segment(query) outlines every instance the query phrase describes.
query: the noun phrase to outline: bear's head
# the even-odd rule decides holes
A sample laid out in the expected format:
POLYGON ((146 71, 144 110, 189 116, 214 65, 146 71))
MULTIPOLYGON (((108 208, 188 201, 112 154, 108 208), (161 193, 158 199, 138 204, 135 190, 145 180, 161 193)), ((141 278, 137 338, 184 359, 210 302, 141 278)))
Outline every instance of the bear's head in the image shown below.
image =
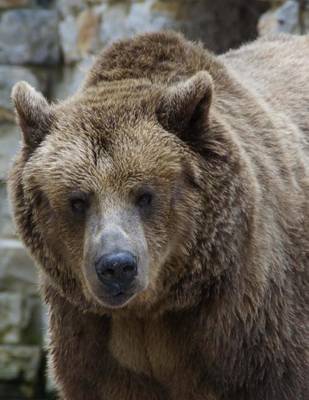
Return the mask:
MULTIPOLYGON (((210 142, 206 144, 212 94, 212 79, 206 71, 202 71, 169 85, 154 84, 145 79, 126 79, 102 83, 84 88, 70 99, 58 104, 49 104, 41 94, 24 82, 15 85, 12 94, 22 135, 22 147, 10 174, 10 190, 16 223, 22 239, 41 268, 43 279, 76 304, 96 310, 147 306, 164 301, 169 295, 169 289, 187 275, 198 271, 200 265, 193 260, 196 255, 198 236, 206 206, 212 207, 217 199, 207 199, 207 185, 211 185, 211 173, 205 180, 206 158, 204 152, 211 147, 210 142)), ((220 146, 212 150, 222 157, 220 146)))

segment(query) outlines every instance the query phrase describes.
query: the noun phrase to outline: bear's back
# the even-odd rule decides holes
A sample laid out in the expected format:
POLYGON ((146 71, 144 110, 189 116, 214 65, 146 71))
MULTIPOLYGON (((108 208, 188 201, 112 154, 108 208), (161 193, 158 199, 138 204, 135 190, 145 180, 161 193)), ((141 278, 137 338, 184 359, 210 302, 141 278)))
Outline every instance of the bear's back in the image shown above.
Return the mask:
POLYGON ((308 116, 309 104, 309 35, 305 36, 292 36, 282 35, 266 37, 244 46, 237 50, 233 50, 220 57, 221 61, 232 71, 242 84, 249 88, 264 100, 266 105, 270 110, 290 119, 305 135, 308 144, 309 146, 309 120, 308 116))

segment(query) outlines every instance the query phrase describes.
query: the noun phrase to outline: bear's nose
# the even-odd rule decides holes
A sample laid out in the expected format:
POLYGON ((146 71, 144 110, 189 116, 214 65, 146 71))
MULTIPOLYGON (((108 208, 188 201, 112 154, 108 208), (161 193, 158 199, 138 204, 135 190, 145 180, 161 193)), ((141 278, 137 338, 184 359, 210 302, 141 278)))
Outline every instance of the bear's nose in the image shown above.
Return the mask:
POLYGON ((133 254, 127 251, 121 251, 102 255, 96 263, 95 266, 98 277, 103 284, 107 285, 111 289, 116 290, 118 287, 119 291, 123 288, 127 288, 134 279, 137 274, 137 264, 136 259, 133 254))

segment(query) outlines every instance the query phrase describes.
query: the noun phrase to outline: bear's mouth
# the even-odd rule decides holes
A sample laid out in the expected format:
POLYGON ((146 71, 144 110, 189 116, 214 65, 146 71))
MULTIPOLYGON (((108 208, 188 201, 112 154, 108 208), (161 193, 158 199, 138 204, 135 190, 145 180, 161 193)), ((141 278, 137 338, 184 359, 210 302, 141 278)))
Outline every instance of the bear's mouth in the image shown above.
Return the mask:
POLYGON ((103 306, 109 308, 120 308, 126 305, 142 291, 145 288, 136 281, 129 285, 120 284, 115 282, 112 286, 110 282, 109 284, 105 284, 101 282, 97 285, 88 287, 94 298, 103 306))
POLYGON ((106 307, 113 308, 117 308, 124 307, 137 293, 136 291, 132 290, 120 290, 116 293, 107 293, 105 292, 101 293, 99 297, 99 301, 106 307))

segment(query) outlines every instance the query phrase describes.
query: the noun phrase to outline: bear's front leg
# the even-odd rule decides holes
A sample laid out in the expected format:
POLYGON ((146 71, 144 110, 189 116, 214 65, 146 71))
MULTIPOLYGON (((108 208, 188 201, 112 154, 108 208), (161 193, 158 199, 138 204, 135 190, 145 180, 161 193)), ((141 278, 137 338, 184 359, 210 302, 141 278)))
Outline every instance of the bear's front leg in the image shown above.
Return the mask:
POLYGON ((163 388, 150 378, 137 374, 122 367, 113 358, 108 349, 109 330, 110 320, 108 316, 99 316, 89 313, 82 313, 59 295, 54 292, 52 296, 48 296, 47 301, 49 305, 50 328, 50 343, 49 348, 52 368, 63 399, 68 400, 167 400, 167 396, 163 388))

